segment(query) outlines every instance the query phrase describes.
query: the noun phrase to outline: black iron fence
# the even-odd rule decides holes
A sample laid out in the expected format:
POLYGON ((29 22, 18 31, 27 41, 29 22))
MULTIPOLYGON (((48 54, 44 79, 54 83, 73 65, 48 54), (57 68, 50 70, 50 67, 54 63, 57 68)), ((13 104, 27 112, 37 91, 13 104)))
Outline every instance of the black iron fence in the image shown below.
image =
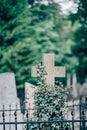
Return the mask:
POLYGON ((32 109, 28 109, 28 110, 23 109, 21 113, 21 110, 17 108, 17 105, 16 105, 15 109, 12 109, 10 104, 9 107, 6 111, 4 104, 2 110, 0 110, 0 130, 87 130, 87 105, 85 103, 81 103, 81 101, 79 104, 75 104, 74 101, 71 105, 67 105, 67 109, 68 108, 65 115, 65 118, 63 118, 63 114, 61 110, 60 114, 60 118, 56 119, 58 118, 54 119, 56 120, 52 119, 52 113, 49 113, 49 120, 41 120, 40 116, 38 115, 41 113, 37 113, 37 119, 39 120, 37 120, 33 118, 32 117, 32 111, 33 111, 32 109))

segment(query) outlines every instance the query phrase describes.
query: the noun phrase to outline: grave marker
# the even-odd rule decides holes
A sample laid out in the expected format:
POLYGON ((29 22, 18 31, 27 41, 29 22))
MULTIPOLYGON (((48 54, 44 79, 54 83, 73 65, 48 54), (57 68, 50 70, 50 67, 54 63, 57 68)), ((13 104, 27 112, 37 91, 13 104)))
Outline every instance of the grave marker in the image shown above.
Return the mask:
MULTIPOLYGON (((43 57, 43 63, 46 68, 45 68, 47 73, 46 78, 46 83, 50 85, 54 85, 55 83, 55 77, 65 77, 65 67, 58 66, 54 66, 54 54, 44 54, 43 57)), ((37 77, 38 75, 37 71, 36 66, 33 66, 32 69, 32 77, 37 77)))
POLYGON ((76 98, 78 94, 77 93, 77 82, 76 73, 73 73, 72 77, 73 75, 72 80, 72 86, 73 90, 72 88, 73 92, 72 90, 73 94, 73 97, 76 98))
POLYGON ((71 77, 69 73, 67 75, 67 88, 70 88, 71 86, 71 77))
POLYGON ((29 117, 32 118, 33 110, 32 110, 34 107, 34 93, 36 89, 36 87, 35 86, 31 84, 26 82, 25 85, 25 95, 26 105, 25 103, 26 107, 25 105, 26 109, 30 110, 29 111, 29 117))
MULTIPOLYGON (((16 103, 17 105, 17 109, 20 109, 20 103, 18 97, 17 99, 16 85, 15 81, 15 77, 13 73, 4 73, 0 74, 0 110, 3 110, 3 104, 4 106, 4 107, 6 110, 9 110, 9 105, 11 105, 11 109, 16 109, 16 103)), ((8 122, 9 122, 9 119, 11 122, 15 122, 14 111, 11 112, 11 116, 9 118, 9 112, 7 111, 5 114, 5 121, 8 122)), ((17 112, 18 118, 17 116, 17 121, 22 121, 22 115, 20 111, 17 112)), ((7 126, 6 124, 6 130, 13 129, 11 130, 15 130, 15 125, 10 125, 10 129, 8 124, 7 126)), ((22 125, 18 125, 18 130, 23 130, 22 127, 22 125)), ((3 128, 0 124, 0 130, 4 129, 3 128)), ((4 119, 0 118, 0 122, 2 122, 2 120, 4 119)), ((1 111, 0 114, 1 118, 2 117, 1 115, 1 111)))

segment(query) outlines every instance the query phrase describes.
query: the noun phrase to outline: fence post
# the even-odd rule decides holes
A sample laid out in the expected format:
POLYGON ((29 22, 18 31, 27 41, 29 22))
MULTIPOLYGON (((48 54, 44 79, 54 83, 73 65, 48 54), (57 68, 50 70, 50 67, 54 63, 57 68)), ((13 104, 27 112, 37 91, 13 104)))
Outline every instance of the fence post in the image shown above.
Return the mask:
POLYGON ((63 121, 62 123, 63 119, 63 117, 62 110, 59 115, 61 118, 61 130, 63 130, 63 121))
POLYGON ((26 114, 27 122, 26 130, 28 130, 28 124, 29 126, 28 122, 29 118, 28 109, 26 114))
POLYGON ((3 106, 3 110, 2 114, 3 120, 3 130, 5 130, 5 115, 4 104, 3 106))
POLYGON ((17 106, 16 104, 16 109, 14 113, 15 119, 15 130, 17 130, 17 106))
POLYGON ((11 119, 11 103, 9 106, 9 130, 11 130, 11 123, 10 125, 11 119))
MULTIPOLYGON (((80 97, 79 102, 79 112, 80 120, 82 119, 81 116, 81 109, 82 97, 80 97)), ((80 121, 80 125, 79 124, 80 130, 81 130, 81 126, 82 126, 80 121)))
POLYGON ((72 117, 72 130, 74 130, 74 121, 73 123, 74 119, 74 102, 73 100, 73 105, 71 113, 72 117))
POLYGON ((49 112, 49 117, 50 115, 49 119, 50 125, 50 130, 52 130, 52 122, 51 124, 52 118, 52 112, 49 112))
POLYGON ((83 123, 82 121, 83 130, 85 130, 85 116, 84 107, 82 113, 82 117, 83 123))
POLYGON ((40 111, 38 111, 37 114, 38 120, 38 124, 39 130, 40 130, 40 125, 39 120, 40 122, 40 116, 39 115, 40 111))

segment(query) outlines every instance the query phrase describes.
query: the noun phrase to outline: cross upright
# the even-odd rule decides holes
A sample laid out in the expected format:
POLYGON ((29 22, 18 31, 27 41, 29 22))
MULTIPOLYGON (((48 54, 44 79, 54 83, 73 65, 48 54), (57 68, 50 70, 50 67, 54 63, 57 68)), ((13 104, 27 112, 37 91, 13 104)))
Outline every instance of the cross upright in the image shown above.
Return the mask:
MULTIPOLYGON (((43 57, 43 64, 45 67, 46 73, 47 71, 46 79, 46 83, 49 85, 53 85, 54 87, 55 81, 55 77, 65 77, 65 67, 61 66, 54 66, 54 54, 52 53, 48 54, 50 53, 46 54, 44 54, 43 57)), ((33 66, 32 69, 32 77, 37 77, 38 75, 37 71, 36 66, 33 66)))

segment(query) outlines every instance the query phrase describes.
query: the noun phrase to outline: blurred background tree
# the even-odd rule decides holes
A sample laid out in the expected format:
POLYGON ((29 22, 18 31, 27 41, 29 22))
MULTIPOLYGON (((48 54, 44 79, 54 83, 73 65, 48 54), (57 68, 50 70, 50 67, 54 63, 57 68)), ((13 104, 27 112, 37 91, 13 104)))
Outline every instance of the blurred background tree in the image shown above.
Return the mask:
POLYGON ((77 57, 78 61, 78 66, 77 64, 76 69, 78 80, 80 83, 84 83, 87 78, 87 72, 86 74, 87 70, 87 35, 86 37, 87 33, 87 1, 85 0, 79 0, 77 1, 78 3, 78 10, 75 14, 71 14, 70 17, 70 18, 72 21, 73 27, 74 25, 74 24, 78 23, 78 28, 75 30, 74 35, 75 44, 73 45, 71 49, 72 49, 73 55, 77 57))
POLYGON ((23 1, 19 0, 13 0, 15 1, 8 0, 4 0, 2 1, 0 0, 0 44, 0 48, 5 49, 10 46, 13 45, 14 45, 15 42, 19 40, 20 40, 21 37, 17 37, 15 30, 16 29, 20 26, 20 19, 24 19, 22 17, 24 10, 26 10, 27 2, 27 0, 21 0, 23 1))
MULTIPOLYGON (((84 68, 79 70, 83 70, 83 74, 86 78, 86 61, 86 51, 84 51, 84 47, 86 49, 86 41, 84 41, 84 45, 83 47, 82 42, 84 40, 77 41, 79 40, 83 34, 86 40, 85 28, 86 29, 85 25, 86 23, 84 25, 84 33, 80 31, 82 31, 83 27, 82 28, 83 23, 81 19, 85 16, 86 12, 82 13, 81 14, 80 7, 78 7, 78 12, 75 14, 70 15, 72 16, 65 15, 62 13, 60 4, 52 0, 43 1, 37 0, 13 0, 15 1, 9 0, 0 0, 0 60, 1 58, 0 67, 0 73, 5 72, 13 72, 15 73, 18 91, 24 89, 24 84, 25 82, 29 82, 35 84, 35 82, 33 78, 31 78, 31 67, 37 63, 40 63, 42 58, 43 53, 49 53, 51 52, 56 54, 56 60, 55 64, 58 65, 62 65, 66 66, 66 70, 70 73, 76 69, 77 71, 81 66, 84 68), (80 51, 82 51, 81 55, 78 54, 80 54, 76 49, 80 48, 81 45, 81 47, 80 51), (71 51, 71 47, 72 45, 72 49, 71 51), (83 48, 83 52, 81 49, 83 48)), ((85 5, 85 8, 83 7, 85 11, 86 7, 85 5)), ((80 1, 79 3, 76 4, 80 4, 80 1)), ((77 79, 79 79, 80 82, 80 78, 77 79)), ((79 73, 78 76, 79 77, 79 73)))

